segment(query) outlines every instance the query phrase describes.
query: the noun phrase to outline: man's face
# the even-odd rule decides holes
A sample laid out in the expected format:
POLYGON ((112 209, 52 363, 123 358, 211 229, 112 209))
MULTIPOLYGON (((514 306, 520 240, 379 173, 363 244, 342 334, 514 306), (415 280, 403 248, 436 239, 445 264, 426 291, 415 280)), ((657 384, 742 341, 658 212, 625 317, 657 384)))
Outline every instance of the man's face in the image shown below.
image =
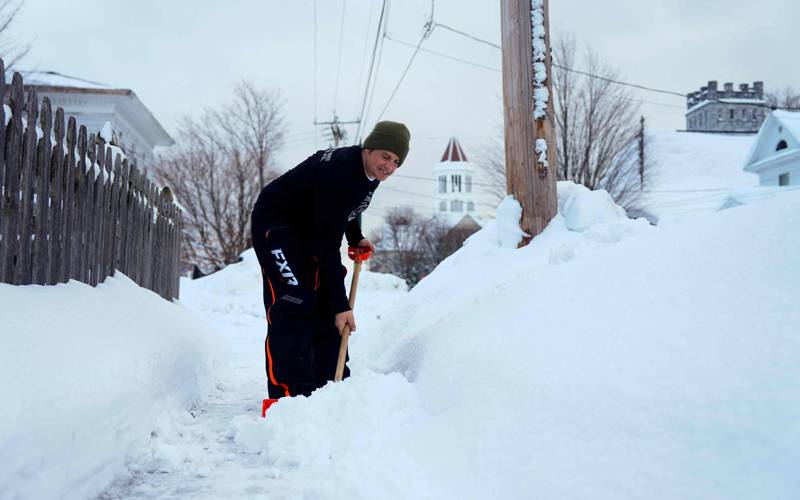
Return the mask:
POLYGON ((370 177, 372 177, 382 182, 389 178, 396 170, 399 166, 400 162, 399 157, 391 151, 379 149, 365 150, 365 168, 370 177))

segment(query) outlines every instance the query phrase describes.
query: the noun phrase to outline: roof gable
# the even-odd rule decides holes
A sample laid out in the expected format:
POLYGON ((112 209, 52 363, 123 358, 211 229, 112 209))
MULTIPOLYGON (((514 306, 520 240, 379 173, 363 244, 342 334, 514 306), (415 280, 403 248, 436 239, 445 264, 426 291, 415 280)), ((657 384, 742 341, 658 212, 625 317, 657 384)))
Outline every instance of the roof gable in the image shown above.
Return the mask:
POLYGON ((752 167, 761 162, 770 158, 795 151, 800 150, 800 112, 794 112, 778 110, 771 112, 762 125, 745 162, 744 169, 752 172, 752 167))

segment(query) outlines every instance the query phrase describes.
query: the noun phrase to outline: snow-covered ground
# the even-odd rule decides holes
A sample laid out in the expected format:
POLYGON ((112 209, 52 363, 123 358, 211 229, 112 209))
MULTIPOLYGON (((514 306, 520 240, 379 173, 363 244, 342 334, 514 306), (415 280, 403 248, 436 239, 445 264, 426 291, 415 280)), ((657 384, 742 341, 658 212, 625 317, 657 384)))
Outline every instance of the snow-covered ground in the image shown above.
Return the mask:
POLYGON ((800 490, 800 311, 796 303, 800 269, 800 192, 658 228, 625 218, 606 196, 563 183, 559 185, 560 215, 527 248, 514 249, 516 209, 509 199, 498 209, 499 221, 486 226, 409 293, 397 277, 362 274, 356 310, 359 328, 351 343, 353 377, 304 397, 281 400, 263 420, 257 415, 265 387, 263 353, 264 317, 259 270, 253 254, 213 276, 182 284, 181 306, 166 304, 121 277, 95 290, 75 283, 51 288, 0 286, 0 304, 11 303, 12 334, 0 336, 3 390, 19 407, 0 440, 0 498, 87 498, 106 486, 101 498, 472 498, 617 499, 623 498, 790 499, 800 490), (112 329, 86 315, 66 314, 72 308, 121 317, 112 329), (70 382, 80 370, 91 374, 91 394, 76 390, 70 382), (135 405, 117 407, 131 386, 146 390, 135 405), (151 299, 152 314, 131 314, 128 302, 151 299), (51 377, 42 375, 62 353, 69 355, 51 377), (135 384, 122 383, 139 370, 153 376, 135 384), (132 413, 138 425, 115 425, 115 418, 132 413), (63 312, 47 307, 48 317, 41 317, 42 304, 63 303, 63 312), (62 404, 55 413, 47 403, 57 395, 62 404), (28 453, 27 468, 17 459, 23 450, 28 453), (87 455, 105 458, 84 464, 87 455), (208 327, 189 317, 193 311, 208 327))
POLYGON ((756 134, 744 134, 740 135, 686 132, 662 129, 657 129, 650 132, 646 150, 653 160, 654 164, 645 189, 643 208, 658 218, 660 224, 669 223, 699 214, 717 211, 731 194, 739 190, 758 186, 758 176, 743 170, 746 157, 756 138, 756 134))

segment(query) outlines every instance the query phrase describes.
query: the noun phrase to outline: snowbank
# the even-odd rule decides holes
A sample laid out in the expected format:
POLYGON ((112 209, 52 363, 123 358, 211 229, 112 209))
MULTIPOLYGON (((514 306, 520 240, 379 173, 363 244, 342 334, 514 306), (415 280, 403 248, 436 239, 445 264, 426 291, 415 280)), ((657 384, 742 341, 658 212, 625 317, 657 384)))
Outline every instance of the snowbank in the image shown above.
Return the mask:
MULTIPOLYGON (((310 397, 287 400, 274 405, 265 421, 243 416, 232 423, 238 445, 284 471, 275 484, 314 498, 672 498, 791 498, 800 488, 800 363, 800 311, 795 304, 800 276, 800 195, 699 217, 683 224, 655 230, 642 220, 620 219, 613 210, 578 232, 566 220, 588 220, 566 209, 526 248, 501 247, 498 223, 489 224, 372 325, 374 338, 361 354, 371 361, 341 385, 330 384, 310 397)), ((572 201, 574 206, 597 204, 596 196, 572 201)))
POLYGON ((0 422, 0 498, 75 499, 93 497, 124 471, 128 455, 140 453, 154 432, 174 418, 184 418, 200 396, 211 388, 215 362, 212 356, 214 345, 205 326, 178 304, 169 303, 119 274, 95 288, 74 281, 53 287, 0 285, 3 323, 0 339, 0 401, 0 422))

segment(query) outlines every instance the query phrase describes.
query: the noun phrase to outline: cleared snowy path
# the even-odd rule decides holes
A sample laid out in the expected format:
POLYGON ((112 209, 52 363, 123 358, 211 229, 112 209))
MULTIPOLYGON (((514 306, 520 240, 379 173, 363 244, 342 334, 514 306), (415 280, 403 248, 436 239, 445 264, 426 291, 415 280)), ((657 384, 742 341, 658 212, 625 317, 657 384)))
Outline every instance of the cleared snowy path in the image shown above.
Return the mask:
MULTIPOLYGON (((307 491, 305 482, 283 464, 279 467, 257 450, 248 451, 235 441, 236 419, 254 419, 260 410, 260 400, 266 393, 264 373, 263 342, 266 328, 257 267, 253 255, 245 254, 245 261, 222 272, 194 282, 186 280, 182 284, 182 303, 195 313, 221 336, 220 349, 230 349, 224 356, 230 364, 217 375, 221 382, 190 415, 173 415, 161 423, 146 452, 128 464, 130 475, 117 481, 99 498, 106 499, 178 498, 205 499, 269 498, 273 499, 298 498, 307 491)), ((391 302, 404 296, 405 292, 397 289, 398 278, 386 277, 388 284, 372 284, 369 277, 362 277, 362 287, 384 287, 389 289, 360 295, 358 311, 360 330, 367 331, 375 316, 374 311, 389 307, 391 302)))

